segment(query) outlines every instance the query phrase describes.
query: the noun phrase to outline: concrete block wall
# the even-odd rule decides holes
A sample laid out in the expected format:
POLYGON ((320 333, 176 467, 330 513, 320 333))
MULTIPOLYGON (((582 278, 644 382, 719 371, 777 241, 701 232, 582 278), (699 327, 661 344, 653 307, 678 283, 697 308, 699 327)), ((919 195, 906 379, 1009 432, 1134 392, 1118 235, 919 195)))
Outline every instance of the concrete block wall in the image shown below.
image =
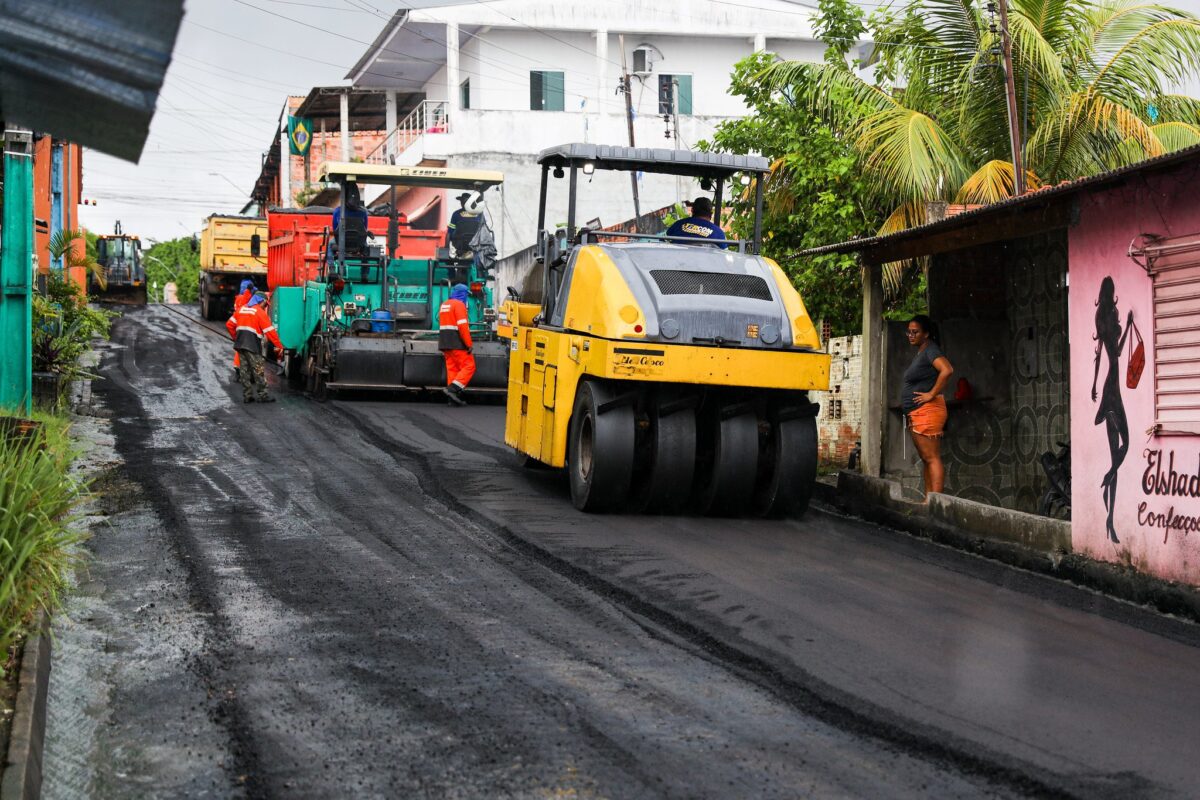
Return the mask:
POLYGON ((827 349, 831 356, 830 391, 815 393, 813 399, 822 406, 817 418, 819 463, 823 466, 847 466, 850 454, 859 440, 861 423, 862 336, 835 337, 826 340, 827 349))

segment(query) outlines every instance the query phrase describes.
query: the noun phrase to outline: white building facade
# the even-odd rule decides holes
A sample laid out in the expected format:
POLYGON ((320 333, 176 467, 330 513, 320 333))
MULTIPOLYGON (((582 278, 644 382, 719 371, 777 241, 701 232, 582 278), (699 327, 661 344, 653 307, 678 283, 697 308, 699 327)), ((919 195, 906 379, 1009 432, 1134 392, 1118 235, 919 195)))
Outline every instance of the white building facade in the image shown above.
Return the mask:
MULTIPOLYGON (((417 2, 390 20, 346 77, 358 88, 386 91, 388 140, 367 160, 406 165, 424 164, 501 170, 507 175, 499 208, 494 197, 489 205, 502 256, 535 242, 539 175, 534 159, 542 148, 573 141, 629 145, 629 126, 621 76, 629 72, 634 136, 638 147, 693 149, 698 141, 711 136, 718 123, 747 113, 742 101, 728 92, 733 65, 755 51, 765 50, 790 60, 821 61, 825 46, 813 37, 814 8, 783 0, 698 0, 685 4, 663 0, 584 3, 573 0, 497 0, 493 2, 417 2)), ((581 191, 579 218, 609 225, 635 216, 629 176, 596 173, 589 191, 581 191)), ((638 177, 642 213, 690 198, 700 190, 691 182, 657 174, 638 177)), ((556 205, 565 218, 565 186, 552 188, 548 225, 554 226, 556 205)), ((425 209, 430 198, 413 196, 412 203, 425 209)), ((444 217, 458 205, 445 198, 444 217)))

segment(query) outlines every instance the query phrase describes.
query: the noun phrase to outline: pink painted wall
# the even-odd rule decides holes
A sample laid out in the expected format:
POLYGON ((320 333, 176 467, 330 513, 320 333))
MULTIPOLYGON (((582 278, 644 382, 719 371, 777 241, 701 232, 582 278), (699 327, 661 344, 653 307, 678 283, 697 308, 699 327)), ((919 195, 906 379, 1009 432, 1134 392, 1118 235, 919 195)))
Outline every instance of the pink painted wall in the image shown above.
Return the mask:
POLYGON ((1191 166, 1180 170, 1146 177, 1133 176, 1122 186, 1080 197, 1080 223, 1069 230, 1070 266, 1069 304, 1072 473, 1072 537, 1075 550, 1100 559, 1127 563, 1163 578, 1200 585, 1200 530, 1187 532, 1178 526, 1163 527, 1164 518, 1200 520, 1200 497, 1160 494, 1147 490, 1153 462, 1161 457, 1165 474, 1173 454, 1174 471, 1196 476, 1200 467, 1200 436, 1148 436, 1154 421, 1154 362, 1151 279, 1127 254, 1131 240, 1141 232, 1175 236, 1200 232, 1200 200, 1191 166), (1117 360, 1115 391, 1105 403, 1105 380, 1111 361, 1102 347, 1095 401, 1092 397, 1096 344, 1098 299, 1105 276, 1113 278, 1118 327, 1109 325, 1109 330, 1123 336, 1129 311, 1145 343, 1146 365, 1136 389, 1125 385, 1130 350, 1127 342, 1117 360), (1112 526, 1117 542, 1110 538, 1103 483, 1113 464, 1108 418, 1117 432, 1122 409, 1128 426, 1127 451, 1116 473, 1112 526), (1108 417, 1096 424, 1103 405, 1108 417))

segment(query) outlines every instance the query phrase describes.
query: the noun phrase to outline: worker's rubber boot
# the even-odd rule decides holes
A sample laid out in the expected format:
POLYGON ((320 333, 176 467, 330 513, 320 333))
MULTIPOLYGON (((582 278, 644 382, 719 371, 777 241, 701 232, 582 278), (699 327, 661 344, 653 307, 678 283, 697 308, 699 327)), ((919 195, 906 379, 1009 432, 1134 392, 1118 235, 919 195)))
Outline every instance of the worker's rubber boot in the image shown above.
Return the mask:
POLYGON ((462 389, 455 384, 451 384, 443 389, 443 393, 447 396, 451 404, 462 407, 467 404, 465 400, 462 396, 462 389))

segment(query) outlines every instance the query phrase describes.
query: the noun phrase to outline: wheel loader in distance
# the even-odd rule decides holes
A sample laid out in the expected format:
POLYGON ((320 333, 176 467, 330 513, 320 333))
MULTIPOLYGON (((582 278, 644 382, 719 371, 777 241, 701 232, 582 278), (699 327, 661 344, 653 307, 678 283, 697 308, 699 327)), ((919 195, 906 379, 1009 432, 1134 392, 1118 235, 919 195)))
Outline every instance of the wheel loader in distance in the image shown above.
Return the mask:
POLYGON ((103 284, 89 273, 87 292, 90 296, 95 296, 100 302, 133 305, 145 305, 147 301, 146 276, 141 254, 141 243, 138 236, 123 233, 121 223, 117 221, 112 235, 99 235, 96 241, 97 263, 103 268, 105 279, 103 284))
POLYGON ((802 513, 811 497, 817 465, 816 405, 807 392, 828 389, 830 358, 798 293, 778 265, 761 256, 762 178, 770 166, 762 157, 568 143, 542 151, 538 254, 544 270, 540 303, 510 299, 502 305, 497 332, 511 342, 505 438, 533 466, 566 467, 573 504, 580 510, 778 516, 802 513), (716 245, 699 239, 582 229, 576 220, 592 218, 581 184, 606 170, 662 173, 698 179, 705 190, 714 189, 714 219, 718 219, 726 186, 754 194, 753 239, 716 245), (565 239, 546 231, 548 204, 551 179, 567 178, 565 239))

